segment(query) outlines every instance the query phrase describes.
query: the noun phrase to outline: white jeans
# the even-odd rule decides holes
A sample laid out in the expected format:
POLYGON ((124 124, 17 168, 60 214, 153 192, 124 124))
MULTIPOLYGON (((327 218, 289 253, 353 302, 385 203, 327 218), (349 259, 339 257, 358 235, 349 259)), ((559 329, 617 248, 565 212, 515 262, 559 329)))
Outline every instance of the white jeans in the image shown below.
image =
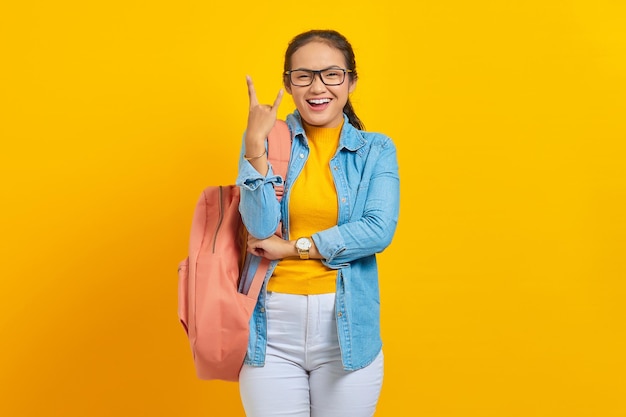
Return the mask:
POLYGON ((382 384, 383 374, 383 356, 382 351, 371 365, 355 371, 343 371, 335 317, 335 294, 309 295, 295 295, 269 292, 266 305, 268 324, 268 340, 265 367, 243 366, 239 379, 240 394, 247 417, 370 417, 374 415, 382 384))

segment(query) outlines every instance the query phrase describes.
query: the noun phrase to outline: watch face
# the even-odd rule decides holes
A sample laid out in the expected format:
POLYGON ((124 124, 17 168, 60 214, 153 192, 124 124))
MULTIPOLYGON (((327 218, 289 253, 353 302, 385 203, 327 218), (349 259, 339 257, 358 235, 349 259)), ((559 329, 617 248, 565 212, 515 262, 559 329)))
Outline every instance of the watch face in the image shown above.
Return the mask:
POLYGON ((307 238, 302 237, 304 238, 300 238, 296 241, 296 245, 297 249, 302 250, 308 250, 312 246, 311 241, 307 238))

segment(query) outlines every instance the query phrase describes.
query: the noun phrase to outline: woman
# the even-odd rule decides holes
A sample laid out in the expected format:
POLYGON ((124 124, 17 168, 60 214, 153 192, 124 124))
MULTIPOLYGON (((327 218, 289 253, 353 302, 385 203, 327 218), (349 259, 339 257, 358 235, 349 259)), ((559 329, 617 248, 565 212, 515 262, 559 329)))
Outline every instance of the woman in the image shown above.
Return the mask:
POLYGON ((292 137, 292 151, 282 202, 277 201, 273 186, 283 181, 273 173, 267 160, 266 139, 274 123, 283 94, 281 90, 272 106, 259 104, 252 80, 248 77, 250 109, 237 182, 241 189, 240 213, 249 232, 248 252, 272 260, 251 321, 249 345, 245 363, 240 374, 240 391, 246 414, 251 417, 287 416, 318 417, 358 417, 374 415, 383 379, 383 358, 380 332, 378 272, 375 255, 390 244, 396 227, 399 207, 399 180, 395 145, 383 134, 365 132, 348 99, 358 83, 354 52, 349 42, 334 30, 304 32, 292 40, 286 51, 283 80, 285 89, 293 97, 297 110, 286 118, 292 137), (283 238, 274 235, 281 221, 283 238))

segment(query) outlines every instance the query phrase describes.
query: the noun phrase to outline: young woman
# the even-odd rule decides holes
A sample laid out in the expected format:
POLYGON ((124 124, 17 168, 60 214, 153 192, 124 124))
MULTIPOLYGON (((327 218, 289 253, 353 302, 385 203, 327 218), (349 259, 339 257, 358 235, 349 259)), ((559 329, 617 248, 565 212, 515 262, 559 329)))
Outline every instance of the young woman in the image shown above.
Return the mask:
POLYGON ((383 380, 383 358, 380 331, 378 274, 375 254, 383 250, 390 244, 396 228, 399 208, 399 180, 395 145, 386 135, 365 131, 349 100, 358 79, 353 49, 345 37, 332 30, 316 30, 300 34, 290 42, 285 55, 283 80, 285 89, 293 98, 297 109, 286 120, 292 135, 292 151, 282 202, 277 201, 273 186, 283 180, 274 175, 266 153, 266 138, 275 122, 283 94, 281 89, 272 106, 259 104, 252 80, 247 77, 250 109, 237 182, 241 189, 240 213, 249 232, 248 252, 272 260, 251 321, 248 351, 239 379, 242 402, 248 417, 292 416, 305 417, 366 417, 374 414, 383 380), (274 235, 282 221, 283 238, 274 235))

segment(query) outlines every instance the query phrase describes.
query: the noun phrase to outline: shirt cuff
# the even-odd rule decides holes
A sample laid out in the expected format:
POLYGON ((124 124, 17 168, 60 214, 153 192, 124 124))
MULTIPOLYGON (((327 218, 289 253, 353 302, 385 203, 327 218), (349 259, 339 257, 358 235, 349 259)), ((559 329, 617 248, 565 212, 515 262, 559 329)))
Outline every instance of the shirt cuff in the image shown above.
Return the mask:
POLYGON ((278 175, 274 175, 272 166, 268 162, 268 172, 265 177, 261 176, 257 170, 247 161, 243 160, 241 163, 238 177, 235 184, 249 191, 253 191, 265 184, 270 183, 274 185, 283 185, 284 179, 278 175))
POLYGON ((332 227, 332 228, 313 234, 312 238, 316 245, 317 250, 323 256, 322 263, 332 269, 337 269, 348 266, 350 264, 344 263, 336 263, 336 257, 346 250, 345 243, 337 225, 332 227))

